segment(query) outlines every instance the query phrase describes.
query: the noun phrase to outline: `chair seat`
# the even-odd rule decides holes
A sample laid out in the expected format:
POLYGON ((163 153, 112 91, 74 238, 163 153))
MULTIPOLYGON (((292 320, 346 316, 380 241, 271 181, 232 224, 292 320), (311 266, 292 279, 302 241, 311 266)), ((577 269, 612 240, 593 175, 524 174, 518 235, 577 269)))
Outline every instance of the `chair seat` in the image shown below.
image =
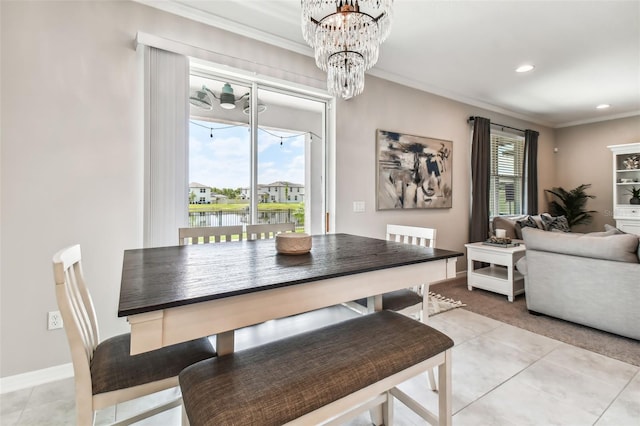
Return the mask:
MULTIPOLYGON (((414 291, 409 289, 403 289, 392 292, 383 294, 382 299, 383 310, 400 311, 411 306, 422 303, 423 299, 421 296, 414 291)), ((367 306, 367 299, 359 299, 355 302, 365 307, 367 306)))
POLYGON ((185 368, 190 365, 216 355, 215 351, 207 338, 202 338, 166 347, 156 350, 132 356, 130 354, 130 334, 128 333, 110 338, 102 342, 96 347, 90 367, 92 379, 92 391, 93 395, 136 386, 176 376, 185 368))

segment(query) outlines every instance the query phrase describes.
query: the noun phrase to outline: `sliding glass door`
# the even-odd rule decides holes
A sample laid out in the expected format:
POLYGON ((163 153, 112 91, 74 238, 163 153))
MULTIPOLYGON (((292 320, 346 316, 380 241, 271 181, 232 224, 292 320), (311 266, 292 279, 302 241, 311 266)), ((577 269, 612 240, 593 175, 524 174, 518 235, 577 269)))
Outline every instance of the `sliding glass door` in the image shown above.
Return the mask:
POLYGON ((255 82, 243 81, 192 69, 190 81, 189 162, 189 226, 219 226, 261 223, 295 223, 297 230, 316 234, 324 232, 324 213, 326 209, 325 183, 326 169, 325 154, 326 105, 323 100, 313 99, 285 89, 268 87, 255 82), (256 112, 252 113, 252 105, 256 107, 256 112))

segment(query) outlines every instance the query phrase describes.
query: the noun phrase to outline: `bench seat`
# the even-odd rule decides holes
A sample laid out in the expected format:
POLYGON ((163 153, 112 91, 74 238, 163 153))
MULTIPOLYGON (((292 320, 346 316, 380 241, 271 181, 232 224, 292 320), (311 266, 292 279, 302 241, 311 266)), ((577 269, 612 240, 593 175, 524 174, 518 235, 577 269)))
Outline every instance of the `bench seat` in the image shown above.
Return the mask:
POLYGON ((450 350, 454 343, 448 336, 424 324, 391 311, 381 311, 289 337, 256 347, 196 363, 182 371, 179 377, 186 415, 191 426, 210 425, 281 425, 296 419, 304 419, 300 424, 318 423, 314 412, 335 415, 334 410, 321 410, 331 404, 356 406, 383 395, 390 399, 387 392, 400 383, 435 366, 440 365, 440 424, 450 424, 450 350))

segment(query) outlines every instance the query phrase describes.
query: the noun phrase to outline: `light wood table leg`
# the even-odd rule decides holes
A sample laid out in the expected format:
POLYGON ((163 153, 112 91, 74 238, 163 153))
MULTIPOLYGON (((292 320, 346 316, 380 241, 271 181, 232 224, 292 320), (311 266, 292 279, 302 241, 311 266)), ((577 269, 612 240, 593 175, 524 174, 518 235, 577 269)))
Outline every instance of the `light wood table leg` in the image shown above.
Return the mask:
POLYGON ((218 356, 229 354, 234 352, 234 330, 216 334, 216 351, 218 356))

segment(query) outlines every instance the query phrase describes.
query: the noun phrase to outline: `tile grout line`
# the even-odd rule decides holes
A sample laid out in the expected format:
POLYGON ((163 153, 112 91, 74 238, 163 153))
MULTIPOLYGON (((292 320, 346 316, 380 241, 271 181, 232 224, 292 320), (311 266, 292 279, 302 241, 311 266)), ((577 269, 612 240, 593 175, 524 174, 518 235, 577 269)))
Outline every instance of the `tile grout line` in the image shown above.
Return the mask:
POLYGON ((616 395, 602 412, 597 418, 595 422, 592 424, 595 426, 601 419, 604 415, 611 407, 620 397, 623 392, 628 388, 636 377, 640 378, 640 367, 638 367, 636 372, 628 381, 616 395))
POLYGON ((25 403, 24 404, 20 410, 20 413, 15 423, 15 425, 19 425, 21 421, 25 411, 26 410, 35 390, 35 386, 32 386, 29 391, 29 395, 26 399, 25 403))
MULTIPOLYGON (((540 357, 533 362, 529 364, 509 377, 480 396, 467 404, 454 413, 454 415, 460 413, 461 411, 479 401, 488 395, 519 375, 532 366, 539 362, 556 348, 553 349, 540 357)), ((501 327, 508 326, 508 324, 498 321, 501 323, 499 326, 478 335, 473 338, 468 340, 462 343, 477 339, 482 336, 486 336, 491 340, 497 340, 485 335, 501 327)))

